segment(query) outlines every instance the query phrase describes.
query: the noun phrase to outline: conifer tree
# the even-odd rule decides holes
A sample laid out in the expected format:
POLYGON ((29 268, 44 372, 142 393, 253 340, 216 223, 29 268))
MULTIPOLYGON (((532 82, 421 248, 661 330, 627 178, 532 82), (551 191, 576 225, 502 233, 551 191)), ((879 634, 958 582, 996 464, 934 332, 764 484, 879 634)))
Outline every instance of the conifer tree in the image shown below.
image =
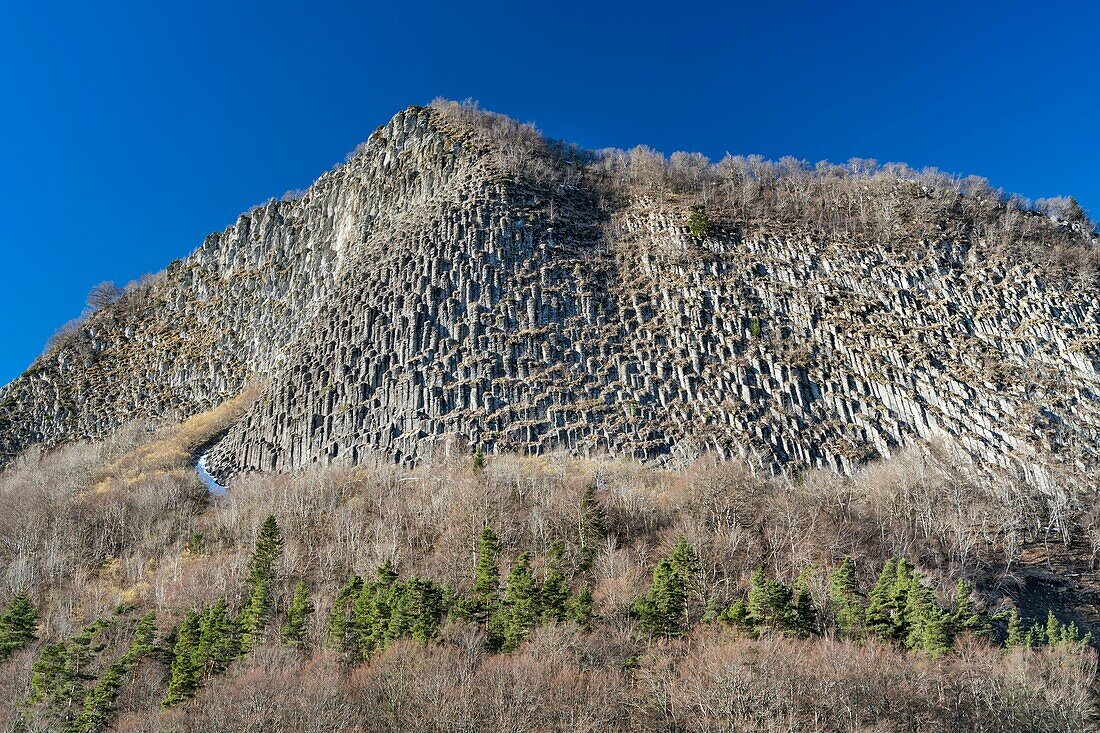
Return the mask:
POLYGON ((897 562, 895 558, 891 558, 886 561, 875 585, 868 596, 865 624, 867 631, 881 639, 887 640, 896 639, 898 631, 897 619, 898 611, 895 599, 895 587, 897 580, 897 562))
POLYGON ((200 677, 208 677, 224 671, 240 651, 240 641, 238 633, 238 626, 228 609, 226 601, 223 599, 201 614, 200 623, 199 638, 193 658, 193 663, 200 671, 200 677))
POLYGON ((635 611, 643 627, 655 635, 668 637, 682 633, 687 605, 687 594, 690 581, 695 570, 696 558, 694 551, 682 537, 671 555, 659 561, 654 571, 651 589, 636 602, 635 611))
POLYGON ((64 643, 58 642, 45 645, 31 669, 30 685, 31 691, 28 702, 32 704, 42 702, 57 704, 64 701, 68 695, 71 679, 67 663, 66 647, 64 643))
POLYGON ((199 645, 201 636, 201 615, 197 612, 190 612, 185 618, 177 633, 174 647, 166 698, 163 705, 172 706, 193 696, 200 686, 202 678, 202 668, 197 662, 199 645))
POLYGON ((914 568, 905 558, 899 558, 896 563, 896 576, 892 596, 892 607, 896 612, 895 636, 902 636, 904 624, 904 610, 908 597, 909 590, 912 583, 914 568))
POLYGON ((418 642, 425 643, 435 637, 446 611, 447 602, 444 590, 426 579, 411 578, 402 585, 403 606, 411 609, 409 624, 401 629, 401 635, 407 635, 418 642))
POLYGON ((933 604, 928 611, 923 623, 923 631, 921 643, 921 648, 931 656, 936 657, 950 650, 952 645, 951 616, 933 604))
POLYGON ((1082 637, 1079 629, 1076 624, 1072 622, 1064 624, 1059 621, 1052 611, 1048 610, 1047 622, 1041 633, 1048 645, 1055 646, 1088 646, 1093 636, 1089 633, 1082 637))
POLYGON ((349 628, 352 604, 359 594, 363 585, 363 579, 355 574, 338 593, 335 600, 330 614, 327 638, 330 645, 342 651, 349 651, 351 642, 349 635, 349 628))
POLYGON ((803 572, 799 576, 794 587, 793 598, 788 616, 790 620, 789 627, 792 632, 803 638, 813 635, 817 630, 817 611, 813 604, 808 587, 807 573, 803 572))
POLYGON ((578 543, 580 548, 581 562, 581 571, 590 570, 595 558, 599 543, 607 536, 607 524, 605 511, 597 495, 597 485, 594 481, 586 484, 581 497, 578 513, 578 543))
POLYGON ((590 631, 594 613, 593 608, 593 595, 591 589, 586 586, 570 597, 566 605, 566 618, 575 623, 584 631, 590 631))
POLYGON ((651 589, 636 602, 635 611, 641 622, 641 626, 655 635, 668 637, 679 633, 681 629, 680 621, 685 607, 686 592, 669 558, 661 558, 654 570, 651 589))
POLYGON ((1007 623, 1007 636, 1005 644, 1006 648, 1031 647, 1034 643, 1032 631, 1025 626, 1017 609, 1014 607, 1009 611, 1007 623))
POLYGON ((295 587, 290 606, 287 613, 287 620, 282 629, 282 639, 291 646, 300 646, 304 638, 309 618, 315 609, 310 597, 309 589, 305 581, 299 581, 295 587))
POLYGON ((560 543, 556 542, 549 549, 546 572, 540 593, 543 621, 564 621, 567 616, 567 605, 570 598, 570 591, 562 567, 564 560, 564 549, 560 543))
POLYGON ((751 628, 751 624, 749 621, 747 607, 744 600, 739 599, 718 614, 716 620, 720 622, 746 628, 751 628))
POLYGON ((274 516, 268 516, 262 524, 256 540, 255 549, 249 563, 248 590, 248 599, 241 615, 241 651, 246 652, 250 650, 262 634, 273 612, 274 596, 275 565, 280 556, 283 543, 281 532, 274 516))
POLYGON ((141 618, 135 628, 131 642, 126 651, 119 660, 109 666, 96 684, 85 696, 83 707, 80 713, 68 728, 66 733, 91 733, 105 729, 115 709, 115 702, 125 677, 141 659, 155 652, 155 614, 151 612, 141 618))
POLYGON ((835 568, 830 574, 829 597, 838 629, 841 633, 851 636, 858 635, 862 630, 862 624, 865 614, 855 582, 855 568, 850 558, 846 558, 841 565, 835 568))
POLYGON ((907 632, 905 643, 909 649, 920 649, 926 646, 926 627, 930 622, 938 620, 939 611, 933 591, 923 584, 921 574, 913 571, 911 578, 904 613, 907 632))
POLYGON ((501 550, 498 538, 490 528, 486 527, 480 534, 473 592, 473 598, 469 606, 469 616, 474 621, 487 621, 495 611, 499 603, 500 593, 500 572, 497 558, 501 550))
POLYGON ((388 562, 377 568, 375 581, 364 584, 352 606, 350 631, 352 639, 353 658, 365 660, 370 654, 384 646, 387 641, 395 598, 394 589, 396 574, 388 562))
MULTIPOLYGON (((764 630, 781 631, 793 631, 796 622, 792 616, 793 604, 793 593, 789 586, 776 579, 765 579, 762 567, 758 569, 750 579, 747 597, 746 610, 747 621, 757 633, 764 630)), ((809 601, 808 594, 804 602, 809 601)), ((807 612, 812 612, 812 608, 807 612)))
POLYGON ((747 597, 745 606, 747 622, 754 628, 762 626, 768 617, 768 605, 767 582, 762 566, 759 566, 750 578, 747 593, 747 597))
POLYGON ((528 553, 523 553, 517 560, 507 578, 503 599, 498 611, 495 625, 501 637, 500 649, 504 651, 512 651, 524 640, 537 625, 541 614, 538 593, 538 585, 530 570, 530 558, 528 553))
POLYGON ((0 617, 0 661, 4 661, 16 651, 35 639, 38 625, 37 612, 27 595, 19 594, 14 596, 8 607, 0 617))
POLYGON ((954 634, 969 632, 978 636, 984 635, 988 630, 988 624, 985 618, 975 607, 972 599, 973 591, 973 586, 963 578, 957 582, 954 604, 954 611, 951 617, 951 627, 954 634))

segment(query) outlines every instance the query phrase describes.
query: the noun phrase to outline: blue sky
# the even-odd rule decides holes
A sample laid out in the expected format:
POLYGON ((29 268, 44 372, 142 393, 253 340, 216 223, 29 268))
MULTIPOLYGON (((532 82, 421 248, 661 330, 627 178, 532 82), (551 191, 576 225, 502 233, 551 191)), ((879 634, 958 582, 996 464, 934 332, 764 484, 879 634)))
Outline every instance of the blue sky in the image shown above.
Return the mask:
POLYGON ((983 175, 996 186, 1033 198, 1071 194, 1100 216, 1100 90, 1099 11, 1089 3, 949 2, 555 3, 267 3, 9 2, 0 32, 0 251, 7 273, 0 291, 0 384, 22 372, 60 324, 80 314, 88 289, 104 279, 122 284, 193 250, 207 233, 229 226, 240 211, 289 189, 305 187, 399 109, 440 96, 479 99, 483 106, 537 124, 546 134, 591 147, 650 145, 664 151, 697 150, 719 159, 725 152, 843 161, 856 156, 983 175))

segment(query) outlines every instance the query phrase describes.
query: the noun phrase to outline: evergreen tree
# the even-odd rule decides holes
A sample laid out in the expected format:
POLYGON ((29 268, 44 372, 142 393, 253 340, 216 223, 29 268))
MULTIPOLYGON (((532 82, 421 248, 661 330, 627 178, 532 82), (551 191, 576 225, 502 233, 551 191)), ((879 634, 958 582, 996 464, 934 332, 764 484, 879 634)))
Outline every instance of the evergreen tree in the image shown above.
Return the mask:
POLYGON ((1047 644, 1053 646, 1087 646, 1091 641, 1092 637, 1091 633, 1082 636, 1079 629, 1075 623, 1062 624, 1055 616, 1053 612, 1048 610, 1046 625, 1042 632, 1047 644))
POLYGON ((984 635, 988 630, 988 624, 985 618, 975 607, 972 599, 973 587, 970 583, 963 579, 958 579, 954 603, 954 611, 951 617, 951 626, 953 633, 958 634, 964 632, 969 632, 978 636, 984 635))
POLYGON ((545 576, 540 593, 543 621, 565 621, 567 616, 567 606, 570 596, 570 591, 562 567, 564 560, 564 549, 560 543, 555 542, 550 548, 545 576))
POLYGON ((490 528, 486 527, 480 534, 473 592, 473 599, 469 605, 468 614, 473 621, 488 621, 497 608, 500 598, 500 574, 498 559, 501 547, 498 538, 490 528))
POLYGON ((788 616, 790 620, 789 627, 792 632, 803 638, 813 635, 817 632, 817 611, 813 604, 807 584, 807 572, 802 572, 796 581, 793 598, 788 616))
POLYGON ((37 612, 26 594, 17 594, 0 617, 0 661, 4 661, 16 651, 22 648, 36 637, 38 623, 37 612))
POLYGON ((538 585, 530 569, 530 558, 528 553, 523 553, 517 560, 507 578, 503 600, 497 613, 496 627, 500 630, 501 642, 500 649, 504 651, 512 651, 523 641, 538 624, 541 613, 538 594, 538 585))
MULTIPOLYGON (((758 569, 750 579, 747 597, 746 612, 746 619, 756 633, 764 630, 779 631, 794 631, 795 622, 792 617, 793 593, 790 587, 776 579, 765 579, 762 567, 758 569)), ((804 602, 809 600, 807 596, 804 602)))
POLYGON ((273 613, 275 566, 280 556, 283 543, 281 532, 274 516, 268 516, 262 524, 256 540, 255 549, 249 563, 248 590, 248 599, 241 615, 241 651, 246 652, 250 650, 262 634, 273 613))
POLYGON ((768 603, 767 580, 761 565, 750 578, 748 587, 745 607, 746 613, 746 621, 754 628, 762 626, 768 617, 768 603))
POLYGON ((702 239, 707 237, 710 231, 710 221, 704 205, 700 204, 694 204, 689 207, 688 228, 693 237, 702 239))
POLYGON ((481 474, 484 470, 486 466, 486 458, 483 450, 479 448, 475 453, 472 460, 472 469, 475 474, 481 474))
POLYGON ((1017 609, 1014 607, 1009 611, 1007 623, 1007 636, 1005 644, 1006 648, 1030 647, 1034 645, 1034 637, 1032 631, 1024 623, 1017 609))
POLYGON ((896 603, 895 587, 897 580, 897 560, 891 557, 884 565, 879 577, 869 595, 865 621, 866 630, 881 639, 886 640, 896 639, 899 630, 897 622, 898 610, 896 603))
POLYGON ((651 589, 636 602, 635 611, 643 627, 655 635, 667 637, 677 635, 683 631, 687 604, 688 587, 695 571, 696 557, 693 548, 681 537, 670 556, 660 559, 654 571, 651 589))
POLYGON ((64 703, 72 682, 67 663, 66 647, 64 643, 58 642, 46 645, 32 665, 30 681, 31 692, 27 702, 32 704, 43 702, 54 704, 64 703))
POLYGON ((172 706, 193 696, 200 686, 202 677, 202 668, 198 661, 198 648, 201 636, 201 615, 197 612, 191 612, 185 618, 176 635, 166 697, 163 704, 167 706, 172 706))
POLYGON ((931 656, 936 657, 950 650, 952 645, 951 616, 933 604, 928 611, 923 623, 923 632, 921 642, 921 648, 931 656))
POLYGON ((390 563, 386 562, 376 570, 376 581, 364 584, 352 607, 350 632, 353 642, 353 657, 363 661, 373 652, 383 647, 389 639, 389 630, 395 602, 395 589, 396 575, 390 563))
POLYGON ((282 629, 282 637, 285 642, 293 646, 300 646, 304 638, 308 621, 315 609, 310 597, 309 589, 305 581, 299 581, 295 587, 287 616, 287 620, 282 629))
POLYGON ((751 628, 746 602, 740 599, 732 604, 717 615, 716 620, 721 623, 729 624, 744 628, 751 628))
POLYGON ((862 624, 865 614, 855 582, 855 568, 850 558, 846 558, 841 565, 835 568, 830 574, 829 597, 833 612, 836 620, 837 628, 841 633, 851 636, 858 635, 862 630, 862 624))
POLYGON ((349 628, 351 612, 351 605, 358 596, 363 586, 363 579, 355 574, 338 593, 330 613, 329 626, 327 637, 329 644, 342 651, 349 651, 351 644, 349 636, 349 628))
POLYGON ((590 631, 593 617, 593 595, 591 590, 586 586, 570 597, 566 605, 566 618, 575 623, 584 631, 590 631))
POLYGON ((914 572, 911 577, 910 585, 905 608, 905 624, 907 631, 905 642, 906 646, 911 649, 920 649, 926 646, 926 627, 930 622, 938 621, 939 611, 933 591, 923 584, 921 573, 914 572))
POLYGON ((401 631, 401 635, 407 635, 418 642, 425 643, 435 637, 446 613, 447 603, 445 590, 427 580, 411 577, 402 587, 403 607, 411 608, 411 613, 407 615, 410 620, 401 631))
POLYGON ((83 707, 80 713, 69 727, 66 733, 91 733, 105 729, 115 709, 115 702, 125 677, 141 659, 150 655, 155 651, 155 614, 149 613, 140 619, 136 627, 129 647, 119 660, 108 667, 94 687, 85 696, 83 707))
POLYGON ((583 572, 591 569, 600 542, 606 537, 608 532, 605 511, 597 495, 597 486, 594 481, 586 484, 581 497, 578 514, 578 541, 581 559, 580 565, 583 572))
POLYGON ((681 619, 685 607, 686 591, 668 558, 661 558, 654 570, 651 589, 636 602, 635 611, 641 622, 642 627, 655 635, 668 637, 678 634, 681 630, 681 619))
POLYGON ((201 614, 199 636, 192 663, 200 670, 200 677, 208 677, 224 671, 232 660, 236 658, 240 651, 240 642, 238 634, 238 626, 229 611, 225 600, 219 600, 215 605, 201 614))

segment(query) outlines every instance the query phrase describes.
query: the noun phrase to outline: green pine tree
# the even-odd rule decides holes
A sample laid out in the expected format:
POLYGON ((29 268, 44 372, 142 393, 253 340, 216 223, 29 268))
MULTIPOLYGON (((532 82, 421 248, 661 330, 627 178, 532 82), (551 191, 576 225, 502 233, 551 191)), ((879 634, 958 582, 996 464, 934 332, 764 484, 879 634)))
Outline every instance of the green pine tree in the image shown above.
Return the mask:
POLYGON ((732 625, 743 628, 751 628, 746 602, 741 599, 739 599, 722 611, 716 616, 716 620, 721 623, 732 625))
POLYGON ((897 579, 897 562, 896 558, 890 558, 885 564, 874 587, 869 594, 865 620, 865 626, 868 633, 872 634, 883 640, 890 640, 897 638, 898 628, 897 617, 900 612, 896 604, 895 586, 897 579))
POLYGON ((1006 648, 1031 647, 1033 640, 1029 631, 1025 626, 1017 609, 1014 607, 1008 612, 1007 625, 1007 635, 1005 644, 1006 648))
POLYGON ((977 636, 981 636, 988 632, 988 623, 985 617, 976 609, 972 599, 973 593, 973 586, 963 578, 957 582, 954 604, 954 611, 951 618, 951 627, 954 634, 960 634, 966 631, 977 636))
POLYGON ((556 542, 551 546, 547 562, 546 572, 540 593, 542 608, 543 620, 548 622, 553 621, 561 622, 567 619, 567 606, 570 596, 570 590, 562 569, 564 561, 564 549, 561 543, 556 542))
POLYGON ((500 650, 505 651, 512 651, 523 641, 538 624, 541 612, 538 594, 538 585, 530 569, 530 558, 528 553, 523 553, 516 561, 507 578, 502 602, 497 613, 496 625, 500 630, 501 639, 500 650))
POLYGON ((486 459, 484 451, 479 448, 475 453, 472 460, 472 469, 475 474, 481 474, 484 470, 486 466, 486 459))
POLYGON ((135 628, 131 642, 126 651, 119 660, 109 666, 92 689, 86 694, 81 712, 67 729, 65 733, 90 733, 105 730, 115 710, 115 703, 125 677, 141 659, 149 656, 155 652, 155 614, 151 612, 141 618, 135 628))
POLYGON ((338 593, 330 613, 327 637, 328 643, 333 647, 342 651, 351 651, 351 639, 349 633, 349 627, 351 619, 351 607, 363 587, 363 579, 357 575, 352 577, 338 593))
POLYGON ((580 569, 585 572, 591 569, 600 543, 604 540, 608 533, 606 515, 604 508, 598 497, 597 490, 597 485, 594 481, 586 484, 582 494, 579 506, 577 532, 580 551, 580 569))
POLYGON ((499 539, 490 528, 486 527, 480 534, 473 592, 473 598, 469 605, 468 614, 472 620, 486 622, 495 612, 500 602, 500 574, 498 558, 501 549, 499 539))
POLYGON ((308 585, 303 581, 299 581, 295 587, 287 614, 287 620, 281 631, 283 641, 292 646, 300 646, 303 641, 309 619, 315 609, 310 597, 308 585))
POLYGON ((933 605, 928 611, 923 624, 923 633, 920 647, 934 658, 950 650, 953 642, 951 630, 951 616, 939 608, 933 605))
POLYGON ((391 637, 390 627, 394 609, 397 601, 396 574, 388 561, 377 569, 375 581, 364 584, 353 604, 349 630, 351 635, 353 658, 363 661, 376 651, 384 647, 391 637))
POLYGON ((707 237, 710 231, 711 225, 704 205, 700 204, 694 204, 689 207, 688 228, 693 237, 702 239, 707 237))
POLYGON ((808 587, 807 572, 802 572, 795 583, 790 610, 787 615, 789 619, 789 630, 799 636, 805 638, 817 633, 817 611, 813 603, 808 587))
POLYGON ((223 599, 201 614, 199 627, 199 639, 193 657, 193 663, 200 671, 200 677, 204 678, 220 673, 226 669, 231 661, 237 657, 240 652, 240 641, 237 623, 228 609, 226 601, 223 599))
POLYGON ((197 612, 189 612, 177 632, 174 646, 166 697, 163 703, 166 706, 172 706, 193 696, 200 686, 202 679, 202 668, 198 661, 198 648, 201 636, 201 615, 197 612))
POLYGON ((53 705, 64 703, 68 696, 72 681, 67 662, 66 644, 60 642, 45 645, 32 667, 30 681, 30 692, 28 703, 33 704, 44 702, 53 705))
POLYGON ((4 661, 14 653, 36 638, 38 622, 37 612, 26 594, 17 594, 0 617, 0 661, 4 661))
POLYGON ((566 619, 575 623, 584 631, 590 631, 594 613, 594 602, 592 590, 586 586, 582 588, 570 597, 566 605, 566 619))
POLYGON ((830 574, 829 595, 830 604, 835 618, 838 631, 847 636, 858 636, 862 631, 863 621, 865 614, 862 602, 855 583, 855 570, 854 565, 850 558, 846 558, 841 565, 836 567, 830 574))
POLYGON ((921 574, 913 571, 905 607, 905 625, 908 632, 904 642, 909 649, 919 649, 925 647, 926 632, 926 625, 936 617, 938 610, 934 593, 931 589, 923 584, 921 574))
POLYGON ((447 611, 447 592, 426 579, 411 578, 404 584, 403 595, 413 610, 412 620, 404 634, 424 644, 435 637, 447 611))
POLYGON ((682 633, 685 627, 688 591, 697 563, 695 552, 684 538, 680 538, 671 555, 660 560, 654 570, 651 589, 635 603, 635 614, 639 617, 642 627, 654 635, 669 637, 682 633))
POLYGON ((746 617, 753 630, 758 633, 766 630, 775 631, 793 631, 795 622, 791 615, 794 597, 791 588, 777 579, 765 579, 762 567, 758 569, 750 579, 747 597, 746 617))
POLYGON ((257 538, 254 551, 249 563, 248 590, 247 603, 241 614, 241 652, 247 652, 252 648, 262 635, 274 611, 274 594, 275 566, 280 556, 283 543, 281 532, 274 516, 268 516, 261 525, 257 538))

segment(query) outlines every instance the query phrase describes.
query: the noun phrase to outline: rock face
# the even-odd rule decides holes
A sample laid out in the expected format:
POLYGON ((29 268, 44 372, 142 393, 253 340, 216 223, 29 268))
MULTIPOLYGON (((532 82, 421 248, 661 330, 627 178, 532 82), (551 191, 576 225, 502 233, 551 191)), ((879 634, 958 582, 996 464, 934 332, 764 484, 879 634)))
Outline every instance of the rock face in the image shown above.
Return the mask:
POLYGON ((708 452, 744 458, 765 471, 791 464, 852 471, 859 463, 925 437, 947 436, 988 465, 1024 473, 1060 469, 1095 476, 1100 438, 1100 300, 1090 284, 1049 277, 1038 264, 993 265, 951 238, 904 249, 836 241, 793 230, 691 237, 682 205, 639 197, 612 206, 583 187, 530 184, 504 174, 481 139, 434 109, 410 108, 378 130, 348 163, 321 177, 300 200, 261 206, 147 285, 92 317, 0 393, 0 447, 9 455, 31 444, 102 434, 137 416, 184 417, 219 403, 254 378, 266 384, 261 397, 209 454, 207 465, 222 480, 242 470, 290 470, 318 462, 415 461, 454 437, 490 451, 609 453, 646 459, 689 458, 708 452))

